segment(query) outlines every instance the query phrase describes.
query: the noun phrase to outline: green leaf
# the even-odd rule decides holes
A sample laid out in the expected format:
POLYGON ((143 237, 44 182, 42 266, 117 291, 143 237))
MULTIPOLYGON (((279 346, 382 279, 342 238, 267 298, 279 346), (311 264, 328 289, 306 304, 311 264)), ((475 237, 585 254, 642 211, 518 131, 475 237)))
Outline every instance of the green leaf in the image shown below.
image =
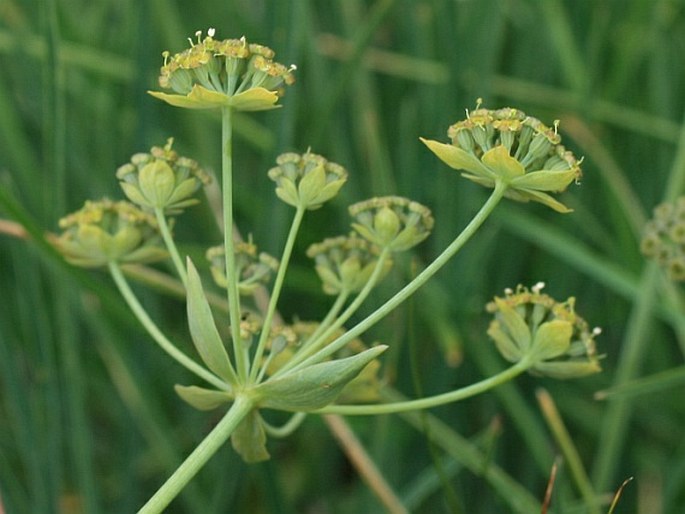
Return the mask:
POLYGON ((487 167, 495 172, 497 176, 509 181, 517 177, 523 177, 525 174, 525 168, 520 162, 509 155, 509 152, 504 145, 499 145, 485 152, 482 157, 482 161, 487 167))
POLYGON ((511 181, 511 186, 519 188, 532 189, 539 191, 550 191, 555 192, 565 190, 568 186, 578 175, 577 169, 568 169, 570 170, 558 171, 542 170, 531 172, 519 177, 515 178, 511 181))
POLYGON ((218 333, 209 304, 205 296, 199 276, 191 260, 188 257, 187 262, 188 273, 187 296, 187 309, 189 328, 193 342, 202 359, 209 369, 229 383, 236 385, 236 376, 222 341, 218 333))
POLYGON ((522 316, 512 307, 505 301, 499 298, 495 298, 495 302, 498 310, 497 318, 506 329, 514 343, 516 344, 520 351, 524 354, 528 351, 531 345, 531 332, 522 316))
POLYGON ((434 154, 449 166, 458 170, 465 170, 476 176, 494 180, 497 176, 475 156, 462 149, 455 147, 454 145, 441 143, 436 141, 419 138, 434 154))
POLYGON ((197 386, 184 386, 176 384, 174 388, 177 394, 185 401, 193 407, 199 410, 212 410, 223 404, 233 400, 233 395, 227 392, 202 388, 197 386))
POLYGON ((542 324, 535 332, 532 350, 535 360, 541 361, 558 357, 566 353, 569 348, 573 329, 573 325, 568 321, 556 319, 542 324))
POLYGON ((361 372, 363 368, 387 349, 387 345, 379 345, 347 358, 324 362, 312 365, 305 368, 265 382, 256 387, 254 391, 260 399, 257 404, 261 407, 290 411, 311 411, 319 409, 334 401, 345 386, 361 372))
POLYGON ((234 449, 243 459, 246 463, 254 463, 268 460, 270 456, 266 448, 266 435, 261 418, 257 410, 252 410, 238 426, 231 436, 231 442, 234 449))

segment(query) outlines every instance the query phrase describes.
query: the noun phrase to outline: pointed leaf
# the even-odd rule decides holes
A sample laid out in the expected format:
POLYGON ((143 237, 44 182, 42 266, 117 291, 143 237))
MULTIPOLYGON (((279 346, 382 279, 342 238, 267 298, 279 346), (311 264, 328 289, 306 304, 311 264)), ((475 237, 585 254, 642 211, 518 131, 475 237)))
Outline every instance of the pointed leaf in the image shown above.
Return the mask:
POLYGON ((360 373, 365 366, 387 349, 386 345, 379 345, 351 357, 315 364, 305 368, 265 382, 256 387, 254 391, 261 397, 259 405, 263 407, 289 411, 310 411, 319 409, 334 401, 345 386, 360 373))
POLYGON ((235 373, 229 359, 222 341, 218 333, 209 304, 205 296, 198 273, 188 257, 187 262, 188 277, 187 282, 187 308, 189 327, 193 342, 202 359, 209 369, 229 383, 235 384, 235 373))
POLYGON ((184 386, 176 384, 174 388, 177 394, 185 401, 193 407, 199 410, 212 410, 223 404, 233 400, 233 395, 227 392, 207 389, 196 386, 184 386))
POLYGON ((494 341, 497 348, 500 353, 507 361, 515 363, 519 361, 522 357, 522 353, 519 347, 513 342, 511 338, 506 332, 502 330, 501 325, 498 321, 493 321, 487 331, 487 333, 494 341))
POLYGON ((525 168, 519 161, 509 155, 509 152, 506 147, 501 144, 485 152, 482 158, 482 162, 490 169, 494 171, 496 175, 510 181, 517 177, 521 177, 525 175, 525 168))
POLYGON ((570 170, 558 171, 541 170, 528 173, 523 176, 515 178, 511 181, 512 187, 518 187, 543 191, 559 192, 565 190, 568 185, 579 175, 577 169, 568 169, 570 170))
POLYGON ((533 366, 532 370, 550 377, 560 379, 568 379, 577 378, 596 373, 602 371, 599 363, 595 361, 580 360, 578 361, 553 361, 541 362, 533 366))
POLYGON ((465 151, 450 144, 446 144, 431 140, 420 138, 421 141, 439 158, 449 166, 455 169, 468 171, 474 175, 492 179, 496 178, 495 174, 490 170, 475 156, 465 151))
POLYGON ((264 88, 258 87, 256 88, 251 88, 230 98, 230 105, 235 109, 241 111, 259 111, 280 108, 280 105, 275 105, 278 100, 278 94, 274 91, 270 91, 264 88))
POLYGON ((563 355, 569 348, 573 330, 572 324, 568 321, 556 319, 544 323, 536 330, 533 343, 532 349, 535 359, 540 361, 554 358, 563 355))
POLYGON ((531 346, 531 332, 522 316, 512 307, 506 302, 499 298, 494 298, 498 309, 497 318, 506 329, 513 341, 524 355, 531 346))
POLYGON ((521 189, 511 190, 509 191, 517 191, 522 197, 545 205, 560 213, 569 213, 574 211, 567 207, 553 198, 553 197, 546 193, 527 189, 519 188, 521 189))

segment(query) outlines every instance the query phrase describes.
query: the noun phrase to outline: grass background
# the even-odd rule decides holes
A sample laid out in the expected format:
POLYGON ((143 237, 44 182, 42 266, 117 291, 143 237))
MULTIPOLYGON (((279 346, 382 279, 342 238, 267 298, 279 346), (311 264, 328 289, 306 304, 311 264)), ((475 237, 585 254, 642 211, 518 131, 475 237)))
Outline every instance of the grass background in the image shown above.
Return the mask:
MULTIPOLYGON (((682 195, 685 170, 684 100, 685 4, 679 0, 328 0, 266 1, 2 0, 0 4, 0 387, 0 495, 6 513, 119 513, 135 511, 212 426, 219 414, 195 412, 176 398, 171 386, 193 380, 156 349, 122 303, 107 275, 67 267, 42 239, 43 232, 57 230, 57 220, 90 198, 121 196, 113 172, 133 154, 174 136, 178 150, 217 171, 220 122, 216 116, 170 108, 145 94, 155 86, 162 50, 180 51, 196 30, 216 26, 219 37, 245 37, 275 48, 279 62, 298 64, 297 82, 285 95, 282 109, 236 120, 237 222, 265 250, 278 255, 292 213, 276 200, 266 173, 279 152, 312 150, 346 166, 352 175, 340 198, 308 217, 296 250, 301 255, 311 242, 347 230, 346 204, 374 195, 401 194, 431 206, 437 221, 434 234, 387 280, 372 301, 379 302, 406 279, 412 264, 425 263, 455 237, 488 194, 437 161, 418 141, 419 136, 445 140, 445 130, 482 96, 487 107, 515 106, 547 122, 560 118, 564 143, 584 158, 584 181, 561 198, 576 210, 566 217, 539 206, 505 202, 477 236, 429 286, 366 337, 392 345, 385 357, 384 377, 407 395, 444 391, 479 379, 504 366, 485 335, 484 303, 504 288, 545 280, 548 292, 559 299, 576 295, 578 313, 605 330, 598 341, 605 371, 596 377, 566 383, 527 376, 482 397, 432 411, 444 426, 424 416, 349 419, 350 423, 390 484, 411 512, 539 512, 550 468, 560 449, 534 395, 541 386, 552 396, 589 478, 575 479, 568 459, 560 465, 551 512, 560 513, 606 512, 611 494, 626 477, 634 476, 615 513, 683 513, 685 494, 684 390, 685 317, 681 291, 639 256, 640 229, 656 203, 682 195), (594 392, 622 385, 624 392, 597 402, 594 392), (26 231, 24 238, 11 235, 17 225, 26 231), (596 493, 603 507, 585 501, 596 493)), ((292 438, 270 442, 271 462, 246 467, 226 445, 168 512, 341 513, 384 511, 380 503, 359 478, 322 420, 311 416, 292 438)), ((311 319, 324 314, 327 302, 306 259, 299 257, 289 274, 282 315, 311 319)), ((197 256, 220 237, 210 209, 202 205, 179 219, 176 230, 185 251, 197 256)), ((183 302, 138 288, 146 306, 176 340, 187 341, 183 302)))

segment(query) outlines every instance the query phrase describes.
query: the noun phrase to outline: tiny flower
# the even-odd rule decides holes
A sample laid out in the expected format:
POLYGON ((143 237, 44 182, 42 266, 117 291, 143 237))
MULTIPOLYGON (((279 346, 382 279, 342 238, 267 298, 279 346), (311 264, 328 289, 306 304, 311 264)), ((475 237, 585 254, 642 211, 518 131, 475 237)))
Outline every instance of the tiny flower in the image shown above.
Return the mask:
POLYGON ((277 166, 269 170, 268 175, 277 185, 276 193, 279 198, 288 204, 295 207, 303 207, 310 210, 316 209, 336 195, 347 179, 347 171, 341 165, 327 161, 324 157, 308 152, 304 154, 288 153, 280 155, 277 159, 277 166))
POLYGON ((258 111, 276 108, 278 99, 283 93, 282 85, 291 85, 294 81, 293 73, 295 66, 287 67, 272 60, 275 54, 267 47, 255 44, 249 44, 245 38, 221 40, 214 39, 214 29, 210 29, 206 37, 201 40, 201 32, 197 33, 197 42, 190 41, 191 47, 173 56, 167 51, 163 52, 164 62, 160 72, 159 83, 162 88, 174 90, 173 94, 158 92, 148 92, 153 96, 174 106, 195 109, 205 109, 229 107, 239 111, 258 111))
MULTIPOLYGON (((352 293, 359 292, 369 280, 378 262, 379 249, 353 233, 348 236, 341 236, 333 238, 328 238, 319 243, 313 244, 307 249, 307 256, 315 260, 315 268, 322 282, 324 293, 331 295, 336 295, 342 292, 352 293)), ((392 266, 392 261, 388 259, 384 262, 380 280, 388 273, 392 266)))
POLYGON ((454 169, 463 170, 462 176, 486 187, 493 188, 497 182, 504 182, 507 186, 506 197, 523 202, 533 201, 541 203, 559 212, 565 213, 572 211, 547 193, 564 191, 571 182, 579 180, 581 176, 580 161, 560 144, 561 138, 557 132, 557 121, 552 129, 536 119, 517 109, 507 108, 492 110, 480 108, 480 104, 476 110, 467 114, 467 119, 454 124, 448 129, 448 136, 452 142, 448 144, 420 138, 441 160, 454 169))
POLYGON ((149 153, 138 153, 131 158, 131 162, 121 166, 117 171, 116 175, 124 192, 129 200, 142 207, 148 209, 161 208, 168 214, 176 214, 181 212, 183 208, 199 203, 198 199, 190 198, 199 189, 210 182, 211 178, 205 171, 201 169, 196 161, 185 157, 179 157, 177 153, 172 150, 173 138, 169 138, 166 145, 162 148, 153 146, 149 153))
POLYGON ((428 237, 434 224, 434 220, 429 209, 421 204, 402 197, 393 196, 374 198, 354 204, 349 207, 350 215, 357 221, 351 225, 359 234, 370 242, 382 248, 386 247, 395 252, 408 250, 428 237))
MULTIPOLYGON (((247 295, 253 294, 258 287, 269 282, 273 273, 278 269, 279 263, 277 259, 264 252, 257 253, 257 248, 252 241, 235 243, 236 274, 238 278, 238 287, 240 294, 247 295)), ((226 273, 225 248, 221 245, 207 249, 206 256, 210 264, 210 270, 217 285, 226 289, 228 283, 226 273)))
POLYGON ((681 196, 673 203, 662 203, 653 210, 653 218, 644 226, 641 247, 642 253, 647 257, 654 260, 667 271, 669 277, 675 281, 685 281, 685 196, 681 196))
POLYGON ((506 289, 504 298, 495 297, 494 302, 489 303, 485 308, 495 316, 486 333, 493 339, 498 350, 506 360, 515 363, 525 358, 532 363, 529 371, 556 378, 574 378, 601 371, 596 353, 594 339, 601 331, 597 329, 589 330, 587 323, 574 312, 575 299, 572 297, 564 302, 558 302, 549 296, 540 292, 544 284, 540 283, 530 289, 520 286, 514 291, 506 289))
POLYGON ((64 231, 56 240, 56 246, 64 255, 67 261, 75 265, 85 267, 97 267, 104 266, 111 262, 130 263, 146 263, 161 260, 167 257, 155 219, 132 204, 124 201, 114 202, 108 199, 97 201, 87 201, 83 208, 61 219, 59 225, 64 231))

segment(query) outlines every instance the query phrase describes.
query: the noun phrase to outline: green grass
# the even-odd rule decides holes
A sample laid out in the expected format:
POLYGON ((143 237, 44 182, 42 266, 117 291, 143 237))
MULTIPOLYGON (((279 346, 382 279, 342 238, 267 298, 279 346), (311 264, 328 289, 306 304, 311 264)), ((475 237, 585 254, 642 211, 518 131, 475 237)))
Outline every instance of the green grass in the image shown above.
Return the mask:
MULTIPOLYGON (((337 200, 306 217, 287 282, 282 315, 310 320, 325 314, 327 302, 303 253, 309 243, 347 230, 346 204, 375 195, 400 194, 429 205, 436 218, 436 231, 415 253, 416 262, 426 263, 457 235, 487 194, 436 160, 417 139, 421 136, 445 141, 445 130, 484 97, 486 107, 513 106, 546 121, 560 119, 564 144, 584 158, 582 183, 562 196, 576 212, 563 216, 539 206, 506 202, 458 257, 425 290, 365 336, 392 346, 384 357, 384 375, 403 395, 414 396, 413 368, 424 393, 447 391, 490 375, 505 366, 485 334, 488 319, 483 305, 506 287, 545 281, 549 293, 559 299, 575 295, 579 314, 604 330, 598 341, 605 372, 592 378, 565 382, 527 376, 478 398, 420 415, 349 419, 349 423, 389 484, 413 512, 538 513, 555 456, 562 452, 534 396, 540 386, 550 393, 589 481, 579 487, 568 464, 560 464, 550 513, 606 513, 613 492, 632 475, 615 512, 680 513, 685 502, 685 459, 682 369, 685 352, 685 313, 681 290, 639 256, 640 229, 656 204, 685 193, 685 64, 685 2, 678 0, 334 0, 185 2, 116 0, 76 1, 3 0, 0 9, 0 218, 23 226, 27 237, 15 237, 0 223, 0 497, 7 513, 134 513, 218 420, 221 413, 198 413, 178 400, 172 385, 193 383, 190 375, 159 352, 121 302, 107 274, 69 268, 40 237, 88 198, 121 197, 113 172, 133 154, 174 136, 179 151, 218 171, 220 118, 168 107, 145 93, 155 86, 162 50, 180 51, 196 30, 216 27, 220 38, 245 36, 275 49, 280 63, 297 63, 297 80, 275 112, 236 117, 235 158, 238 224, 266 251, 279 254, 291 214, 276 198, 266 172, 279 152, 312 150, 346 166, 350 180, 337 200), (602 500, 601 507, 583 502, 592 493, 602 500), (595 391, 615 392, 596 401, 595 391)), ((216 513, 381 512, 380 502, 349 464, 326 423, 312 415, 292 437, 268 443, 272 461, 247 467, 226 445, 174 503, 170 512, 216 513)), ((179 219, 175 230, 192 256, 221 239, 210 208, 200 205, 179 219)), ((188 341, 183 301, 136 288, 152 315, 178 341, 188 341)), ((378 302, 404 281, 397 272, 373 298, 378 302)))

